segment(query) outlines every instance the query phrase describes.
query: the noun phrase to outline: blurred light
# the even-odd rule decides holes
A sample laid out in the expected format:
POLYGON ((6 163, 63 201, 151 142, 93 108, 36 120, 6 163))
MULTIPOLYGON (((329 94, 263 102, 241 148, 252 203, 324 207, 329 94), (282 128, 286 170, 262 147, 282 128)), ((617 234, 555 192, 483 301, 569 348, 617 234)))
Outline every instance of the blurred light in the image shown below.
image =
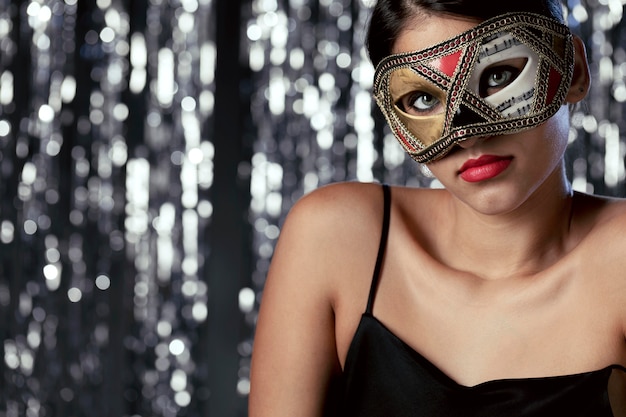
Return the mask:
POLYGON ((255 301, 256 296, 253 290, 249 288, 242 288, 239 293, 239 307, 242 312, 247 313, 252 311, 254 307, 255 301))
POLYGON ((163 48, 158 51, 158 69, 156 91, 156 95, 160 104, 164 107, 169 107, 172 103, 174 92, 174 66, 175 64, 174 55, 171 49, 163 48))
POLYGON ((115 38, 115 32, 112 28, 108 27, 105 27, 100 33, 100 38, 103 42, 108 43, 113 42, 115 38))
POLYGON ((47 105, 42 105, 39 109, 38 115, 40 120, 45 123, 53 122, 55 115, 54 109, 51 106, 47 105))
POLYGON ((111 284, 109 277, 105 275, 100 275, 96 278, 95 283, 96 287, 101 290, 106 290, 110 288, 110 284, 111 284))
POLYGON ((181 355, 184 351, 185 350, 185 346, 183 342, 179 339, 175 339, 170 342, 169 346, 169 350, 172 355, 176 356, 181 355))
POLYGON ((75 303, 79 302, 82 298, 82 293, 79 288, 73 287, 68 290, 68 297, 70 301, 75 303))

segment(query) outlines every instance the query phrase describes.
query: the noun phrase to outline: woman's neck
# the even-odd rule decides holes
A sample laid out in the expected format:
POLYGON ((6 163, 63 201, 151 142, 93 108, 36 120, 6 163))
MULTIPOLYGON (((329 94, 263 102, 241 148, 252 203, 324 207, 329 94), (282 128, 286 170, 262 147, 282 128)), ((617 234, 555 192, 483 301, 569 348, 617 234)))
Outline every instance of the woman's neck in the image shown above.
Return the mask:
POLYGON ((535 192, 518 207, 505 213, 491 214, 480 213, 453 197, 449 200, 453 219, 444 239, 444 246, 457 248, 453 253, 442 251, 447 258, 444 262, 452 268, 466 271, 486 279, 495 279, 533 275, 553 264, 571 249, 573 245, 569 238, 573 209, 573 193, 570 185, 562 170, 557 170, 535 192))

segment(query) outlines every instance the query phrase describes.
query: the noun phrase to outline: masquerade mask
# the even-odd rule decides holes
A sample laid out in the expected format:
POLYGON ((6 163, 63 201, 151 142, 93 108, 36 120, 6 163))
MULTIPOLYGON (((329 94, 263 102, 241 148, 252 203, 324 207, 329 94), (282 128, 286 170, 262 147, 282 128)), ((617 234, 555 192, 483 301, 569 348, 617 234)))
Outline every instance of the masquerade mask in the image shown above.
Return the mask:
POLYGON ((472 137, 483 137, 515 133, 541 124, 557 112, 562 105, 570 85, 573 69, 573 50, 572 35, 567 27, 550 18, 530 13, 510 13, 488 20, 453 38, 421 51, 391 55, 382 60, 376 69, 374 83, 374 96, 396 137, 412 158, 418 162, 431 162, 445 155, 455 144, 472 137))

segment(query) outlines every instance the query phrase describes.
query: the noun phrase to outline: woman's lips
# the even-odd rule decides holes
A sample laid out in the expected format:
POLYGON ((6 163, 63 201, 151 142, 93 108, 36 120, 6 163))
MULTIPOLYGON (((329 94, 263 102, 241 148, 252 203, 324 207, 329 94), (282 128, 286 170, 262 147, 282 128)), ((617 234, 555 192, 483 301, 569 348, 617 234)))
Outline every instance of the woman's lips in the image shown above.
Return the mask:
POLYGON ((497 176, 508 168, 513 158, 509 156, 484 155, 478 158, 466 161, 459 170, 459 176, 464 180, 468 182, 478 182, 493 178, 497 176))

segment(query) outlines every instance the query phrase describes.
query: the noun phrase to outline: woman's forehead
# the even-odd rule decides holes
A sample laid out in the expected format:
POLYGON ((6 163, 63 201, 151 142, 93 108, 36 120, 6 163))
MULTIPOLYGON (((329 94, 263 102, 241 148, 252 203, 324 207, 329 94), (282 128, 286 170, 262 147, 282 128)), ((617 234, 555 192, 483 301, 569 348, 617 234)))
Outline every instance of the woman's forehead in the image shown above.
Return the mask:
POLYGON ((480 23, 478 20, 443 14, 430 14, 426 15, 420 14, 406 24, 404 29, 400 31, 398 37, 394 43, 392 53, 395 54, 415 51, 424 49, 452 38, 474 27, 480 23))

